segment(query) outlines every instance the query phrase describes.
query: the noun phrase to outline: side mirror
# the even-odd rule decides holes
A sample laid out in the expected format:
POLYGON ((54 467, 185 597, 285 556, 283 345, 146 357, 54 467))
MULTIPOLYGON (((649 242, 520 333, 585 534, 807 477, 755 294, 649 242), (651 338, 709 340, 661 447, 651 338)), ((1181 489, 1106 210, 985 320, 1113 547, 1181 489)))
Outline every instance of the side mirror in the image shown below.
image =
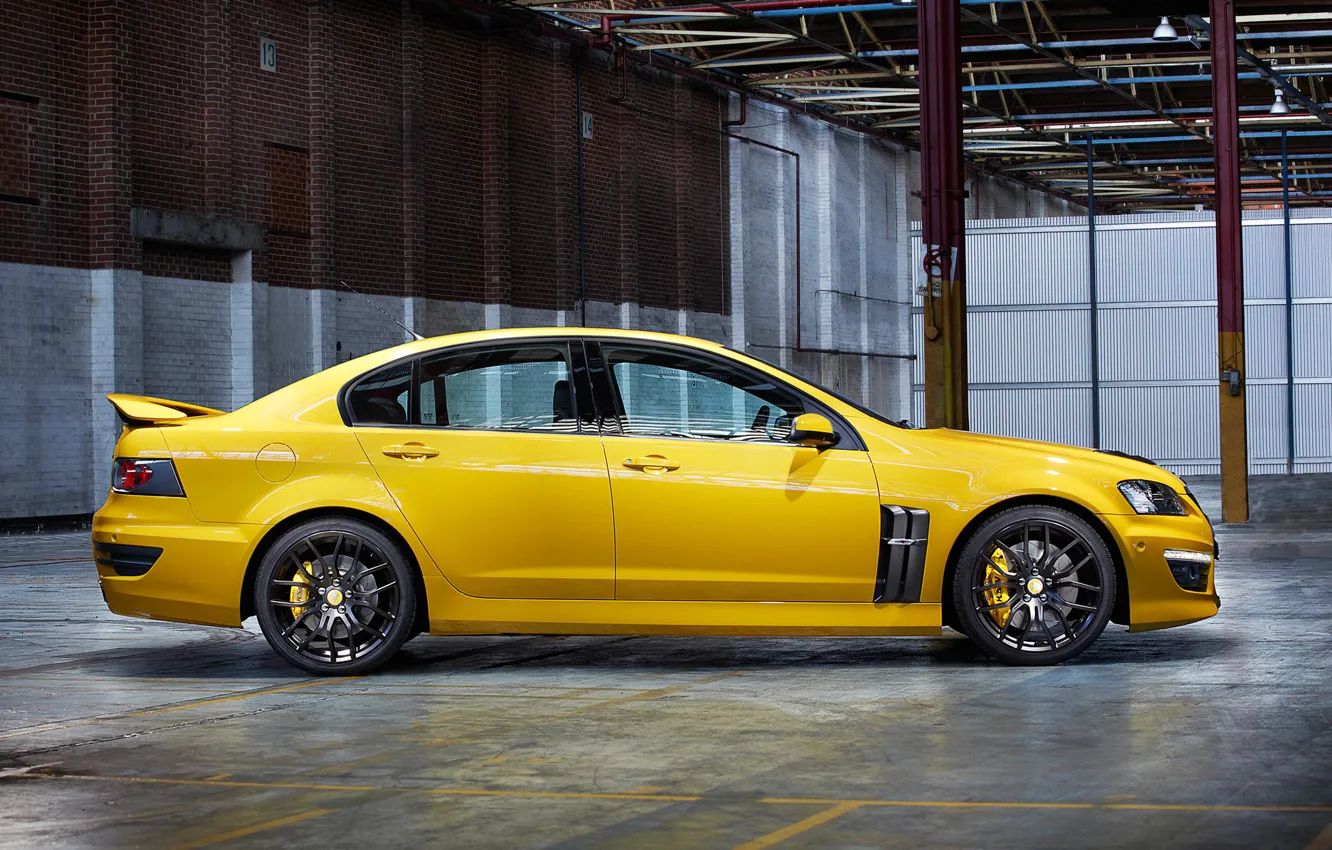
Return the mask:
POLYGON ((841 437, 835 432, 831 423, 826 417, 815 413, 805 413, 795 417, 788 440, 801 446, 812 447, 821 450, 835 446, 841 437))

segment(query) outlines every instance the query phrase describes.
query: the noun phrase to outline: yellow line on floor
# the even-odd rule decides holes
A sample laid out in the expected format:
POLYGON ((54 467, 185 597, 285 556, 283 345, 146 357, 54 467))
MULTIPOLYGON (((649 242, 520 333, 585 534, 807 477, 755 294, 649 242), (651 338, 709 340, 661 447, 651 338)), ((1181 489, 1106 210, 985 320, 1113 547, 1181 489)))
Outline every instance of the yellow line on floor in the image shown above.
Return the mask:
POLYGON ((760 850, 774 845, 817 826, 824 824, 861 807, 859 803, 843 803, 829 808, 788 826, 743 844, 737 846, 736 850, 760 850))
POLYGON ((1059 809, 1138 811, 1310 813, 1332 813, 1332 805, 1306 806, 1172 804, 1128 804, 1006 801, 897 800, 806 798, 762 798, 750 801, 728 797, 708 797, 703 795, 599 792, 573 792, 471 788, 425 787, 298 782, 221 780, 154 777, 53 775, 29 773, 21 778, 27 780, 47 780, 100 781, 172 785, 363 792, 410 793, 458 796, 639 800, 674 802, 755 802, 760 804, 922 808, 1059 809))
POLYGON ((1332 806, 1298 806, 1182 804, 1039 802, 1004 801, 870 800, 846 800, 811 798, 763 798, 758 802, 776 804, 833 805, 844 803, 853 803, 860 806, 937 808, 1059 809, 1087 809, 1137 811, 1257 812, 1281 813, 1318 812, 1332 812, 1332 806))
POLYGON ((594 792, 572 792, 447 788, 335 784, 225 780, 199 780, 146 777, 84 776, 68 776, 40 777, 80 781, 99 781, 173 785, 319 791, 415 793, 452 796, 594 799, 663 801, 668 802, 696 802, 705 798, 697 795, 676 795, 594 792))
POLYGON ((1099 804, 1091 803, 1023 802, 993 801, 940 801, 918 800, 857 800, 851 801, 815 798, 763 798, 758 802, 770 804, 795 805, 836 805, 852 803, 858 806, 905 807, 947 808, 1064 809, 1091 809, 1106 807, 1099 804))
POLYGON ((235 830, 225 833, 182 844, 176 846, 173 850, 193 850, 227 841, 245 837, 260 832, 293 824, 331 813, 334 809, 315 809, 303 813, 235 830))
POLYGON ((737 676, 745 675, 743 671, 730 671, 722 674, 665 687, 641 691, 622 697, 607 698, 593 703, 553 715, 554 718, 562 718, 600 708, 654 699, 684 691, 699 686, 713 683, 737 676))
POLYGON ((315 776, 341 772, 354 768, 383 763, 403 754, 419 752, 422 746, 442 747, 479 741, 486 735, 495 732, 511 733, 519 729, 547 724, 553 720, 564 719, 598 709, 654 699, 675 694, 700 685, 705 685, 743 674, 743 670, 724 673, 660 688, 634 692, 626 696, 582 701, 580 706, 530 720, 507 724, 494 724, 460 735, 443 738, 431 738, 419 740, 410 746, 381 752, 373 755, 311 770, 304 775, 315 776))
POLYGON ((197 699, 169 706, 62 723, 58 722, 36 727, 31 727, 0 734, 0 740, 105 723, 130 718, 140 717, 240 700, 260 696, 277 694, 329 684, 347 681, 358 677, 352 676, 339 678, 319 679, 298 683, 292 685, 254 690, 218 697, 197 699))
POLYGON ((312 680, 280 687, 257 690, 208 699, 195 700, 171 706, 123 714, 121 717, 139 717, 235 701, 253 697, 284 693, 324 685, 348 681, 356 676, 312 680))

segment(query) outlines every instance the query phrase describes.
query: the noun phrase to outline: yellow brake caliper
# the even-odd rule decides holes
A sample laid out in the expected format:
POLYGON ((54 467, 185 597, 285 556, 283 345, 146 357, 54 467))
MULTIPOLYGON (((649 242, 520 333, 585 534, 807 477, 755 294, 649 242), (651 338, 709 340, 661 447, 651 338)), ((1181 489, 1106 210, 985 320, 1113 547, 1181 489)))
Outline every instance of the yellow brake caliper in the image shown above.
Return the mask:
MULTIPOLYGON (((987 564, 983 586, 1002 585, 995 587, 991 587, 982 593, 987 606, 1000 605, 1008 602, 1011 598, 1010 588, 1002 583, 1007 582, 1009 578, 987 564)), ((987 612, 1001 629, 1005 626, 1011 613, 1011 609, 1004 607, 999 607, 987 612)), ((990 555, 991 562, 1005 570, 1009 570, 1003 553, 1000 549, 996 548, 990 555)))
MULTIPOLYGON (((311 593, 308 587, 309 583, 303 571, 298 571, 292 579, 307 586, 301 587, 290 587, 289 601, 302 606, 291 609, 294 620, 298 619, 307 611, 304 603, 308 603, 311 599, 311 593)), ((312 564, 308 561, 303 564, 306 571, 312 570, 312 564)))

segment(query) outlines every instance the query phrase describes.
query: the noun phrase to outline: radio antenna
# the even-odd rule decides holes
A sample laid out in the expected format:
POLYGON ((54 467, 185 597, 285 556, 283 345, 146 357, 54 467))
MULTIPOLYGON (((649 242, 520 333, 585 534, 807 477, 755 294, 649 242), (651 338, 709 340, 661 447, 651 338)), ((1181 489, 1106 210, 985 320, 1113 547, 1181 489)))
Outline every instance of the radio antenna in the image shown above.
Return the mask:
POLYGON ((352 287, 343 280, 337 281, 344 287, 364 300, 372 307, 386 318, 404 330, 413 340, 420 341, 426 338, 413 331, 400 321, 387 312, 365 295, 352 287))

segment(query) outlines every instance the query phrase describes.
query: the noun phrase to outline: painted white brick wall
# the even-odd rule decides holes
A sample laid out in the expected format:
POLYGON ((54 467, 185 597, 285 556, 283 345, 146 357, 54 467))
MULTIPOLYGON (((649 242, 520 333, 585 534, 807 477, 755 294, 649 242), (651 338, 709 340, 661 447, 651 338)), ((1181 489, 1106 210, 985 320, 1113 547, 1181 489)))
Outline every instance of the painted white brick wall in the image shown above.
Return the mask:
POLYGON ((232 284, 145 276, 143 280, 143 315, 142 320, 144 393, 148 395, 181 400, 221 409, 233 408, 231 346, 232 284))
POLYGON ((87 460, 90 455, 89 392, 91 377, 91 310, 89 272, 84 270, 0 263, 0 341, 4 368, 0 376, 0 428, 6 436, 4 453, 0 457, 0 473, 6 483, 0 516, 15 515, 15 507, 44 515, 75 514, 90 511, 87 460))

